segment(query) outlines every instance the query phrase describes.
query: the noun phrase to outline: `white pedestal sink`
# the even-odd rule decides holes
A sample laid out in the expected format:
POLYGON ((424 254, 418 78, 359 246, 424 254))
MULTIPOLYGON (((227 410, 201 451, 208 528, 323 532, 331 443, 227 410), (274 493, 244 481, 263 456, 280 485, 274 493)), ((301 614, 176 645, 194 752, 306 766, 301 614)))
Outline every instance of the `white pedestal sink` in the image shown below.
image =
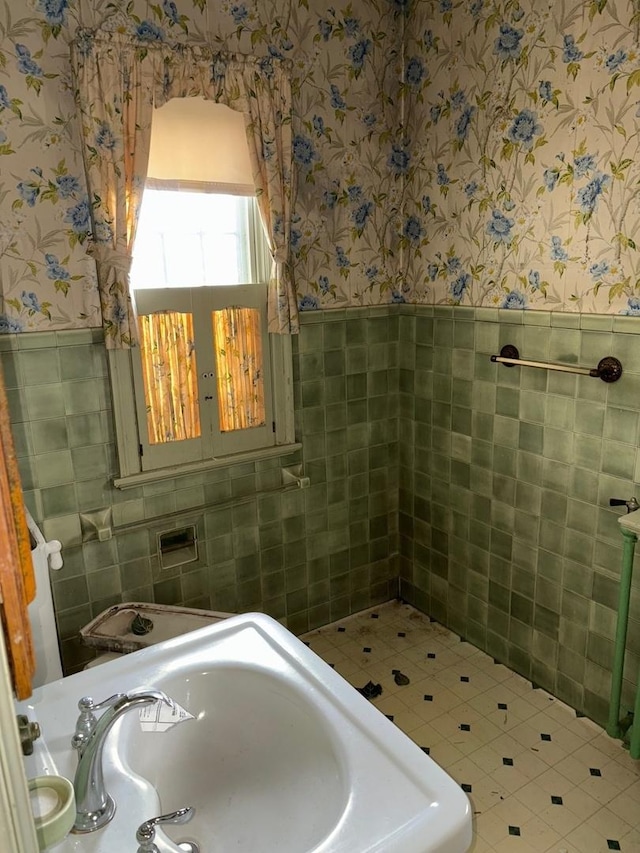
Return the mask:
POLYGON ((396 727, 314 653, 274 620, 257 613, 233 618, 41 687, 17 710, 40 723, 44 735, 27 761, 27 775, 59 774, 73 779, 77 759, 70 746, 80 697, 88 695, 99 701, 114 693, 146 688, 161 689, 193 716, 163 731, 150 731, 140 718, 148 709, 131 711, 108 734, 104 754, 105 786, 116 802, 116 815, 106 827, 88 835, 70 835, 52 850, 82 853, 111 853, 136 849, 135 831, 144 820, 188 805, 196 808, 194 817, 187 825, 166 827, 156 835, 160 850, 177 851, 176 842, 194 840, 202 853, 446 853, 465 853, 471 843, 470 803, 457 784, 396 727))

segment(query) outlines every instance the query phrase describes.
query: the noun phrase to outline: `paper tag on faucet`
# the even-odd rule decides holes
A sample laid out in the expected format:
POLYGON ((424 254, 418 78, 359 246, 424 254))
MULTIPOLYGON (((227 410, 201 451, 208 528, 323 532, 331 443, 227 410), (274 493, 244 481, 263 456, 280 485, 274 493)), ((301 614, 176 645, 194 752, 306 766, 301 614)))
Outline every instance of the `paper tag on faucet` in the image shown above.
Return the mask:
POLYGON ((157 702, 140 708, 139 713, 140 724, 142 731, 157 732, 164 732, 176 725, 189 719, 195 719, 194 715, 189 712, 176 703, 171 707, 162 702, 157 702))

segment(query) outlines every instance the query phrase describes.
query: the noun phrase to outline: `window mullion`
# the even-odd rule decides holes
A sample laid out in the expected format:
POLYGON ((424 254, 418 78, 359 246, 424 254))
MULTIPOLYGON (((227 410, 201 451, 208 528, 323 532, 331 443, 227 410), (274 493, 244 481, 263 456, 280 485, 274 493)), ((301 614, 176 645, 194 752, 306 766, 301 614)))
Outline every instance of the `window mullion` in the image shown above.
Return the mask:
POLYGON ((211 288, 193 288, 195 346, 198 365, 198 381, 201 425, 203 444, 203 458, 210 458, 216 455, 217 438, 219 434, 218 404, 215 369, 213 334, 211 318, 211 288))

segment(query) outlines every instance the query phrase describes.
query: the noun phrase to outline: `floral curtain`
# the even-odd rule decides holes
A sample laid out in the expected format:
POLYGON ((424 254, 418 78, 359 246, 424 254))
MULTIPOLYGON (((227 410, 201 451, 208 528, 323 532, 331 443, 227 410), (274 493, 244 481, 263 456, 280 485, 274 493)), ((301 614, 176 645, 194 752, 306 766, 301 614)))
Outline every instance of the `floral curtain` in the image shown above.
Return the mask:
POLYGON ((201 433, 198 400, 196 356, 194 346, 193 319, 191 314, 169 311, 139 316, 139 332, 149 443, 156 444, 199 437, 201 433))
POLYGON ((220 428, 222 432, 265 425, 265 400, 262 347, 260 329, 260 313, 256 308, 231 307, 212 312, 215 348, 218 406, 220 428))
POLYGON ((205 46, 142 40, 130 31, 132 21, 115 14, 99 30, 80 30, 70 49, 81 120, 83 149, 93 221, 92 252, 96 259, 107 347, 124 349, 135 343, 136 329, 129 288, 128 274, 143 188, 147 172, 153 109, 173 97, 201 96, 220 102, 244 114, 257 198, 274 261, 274 270, 268 288, 269 332, 294 333, 298 331, 297 307, 290 258, 290 230, 293 184, 290 82, 285 62, 271 57, 261 59, 214 52, 205 46))

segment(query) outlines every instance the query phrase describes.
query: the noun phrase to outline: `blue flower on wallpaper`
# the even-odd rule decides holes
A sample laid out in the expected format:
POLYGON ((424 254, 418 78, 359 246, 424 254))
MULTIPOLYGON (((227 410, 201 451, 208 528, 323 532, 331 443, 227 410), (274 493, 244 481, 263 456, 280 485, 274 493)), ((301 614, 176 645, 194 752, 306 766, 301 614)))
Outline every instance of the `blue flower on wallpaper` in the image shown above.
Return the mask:
POLYGON ((466 103, 466 96, 463 90, 458 89, 451 95, 450 102, 452 108, 456 110, 461 109, 466 103))
POLYGON ((528 279, 529 285, 532 289, 537 290, 540 288, 541 279, 540 278, 540 273, 536 270, 530 270, 528 274, 528 279))
POLYGON ((348 55, 354 69, 359 70, 363 68, 365 60, 370 51, 372 44, 369 39, 362 39, 350 47, 348 51, 348 55))
POLYGON ((28 292, 23 290, 21 294, 21 301, 23 306, 27 309, 30 314, 40 312, 41 307, 36 294, 33 292, 28 292))
POLYGON ((462 112, 455 125, 455 132, 458 140, 463 141, 467 138, 472 119, 475 112, 475 107, 471 106, 467 106, 462 112))
POLYGON ((438 266, 434 263, 430 263, 427 268, 427 274, 432 283, 436 278, 438 274, 438 266))
POLYGON ((464 190, 465 194, 468 198, 472 198, 476 193, 478 189, 478 184, 474 181, 470 181, 465 185, 464 190))
POLYGON ((430 108, 430 118, 433 123, 437 124, 440 118, 442 109, 441 105, 435 105, 430 108))
POLYGON ((469 7, 469 10, 472 16, 476 18, 478 17, 483 8, 484 0, 472 0, 472 1, 469 7))
POLYGON ((620 311, 621 314, 632 316, 640 316, 640 298, 636 297, 629 297, 627 303, 627 308, 620 311))
POLYGON ((433 30, 429 29, 425 31, 423 38, 423 42, 424 46, 427 51, 434 47, 434 39, 433 30))
POLYGON ((450 287, 450 291, 453 298, 457 302, 461 301, 468 288, 471 279, 468 273, 461 273, 452 283, 450 287))
POLYGON ((107 150, 114 150, 116 143, 116 139, 109 126, 105 123, 101 123, 98 128, 95 138, 95 143, 97 147, 107 150))
POLYGON ((349 268, 350 264, 349 260, 345 253, 344 249, 340 246, 336 246, 335 249, 337 266, 341 268, 349 268))
POLYGON ((244 4, 235 4, 230 9, 230 13, 233 19, 234 23, 239 25, 247 20, 249 14, 247 9, 244 4))
POLYGON ((421 203, 423 211, 427 214, 433 211, 431 200, 429 195, 424 195, 422 198, 421 203))
POLYGON ((52 280, 60 280, 64 281, 70 278, 69 272, 60 264, 58 258, 54 255, 48 253, 44 255, 45 260, 47 277, 52 280))
POLYGON ((461 269, 461 262, 458 256, 453 256, 447 258, 446 263, 447 272, 450 274, 454 274, 461 269))
POLYGON ((588 183, 588 184, 580 189, 576 195, 576 199, 581 211, 586 214, 592 214, 595 210, 598 198, 610 182, 610 176, 598 172, 588 183))
POLYGON ((314 160, 318 159, 313 143, 309 138, 300 134, 296 134, 293 139, 292 144, 293 159, 301 166, 308 168, 314 160))
POLYGON ((19 333, 23 331, 23 327, 21 323, 18 319, 10 318, 3 314, 0 314, 0 334, 15 333, 19 333))
POLYGON ((328 41, 332 33, 332 24, 328 21, 324 19, 320 19, 318 22, 318 29, 324 41, 328 41))
POLYGON ((501 211, 494 209, 490 219, 486 227, 486 233, 497 243, 503 243, 508 244, 512 237, 511 230, 514 224, 514 220, 505 216, 501 211))
POLYGON ((350 17, 346 17, 344 20, 344 26, 345 32, 348 37, 353 38, 357 35, 360 29, 360 23, 358 19, 350 17))
POLYGON ((405 221, 403 229, 403 236, 413 243, 417 243, 425 233, 423 225, 420 219, 415 216, 409 216, 405 221))
POLYGON ((64 217, 64 221, 69 224, 75 233, 82 234, 89 232, 90 228, 90 214, 89 203, 87 199, 84 199, 68 209, 64 217))
POLYGON ((164 0, 163 5, 163 11, 166 16, 173 24, 177 24, 179 21, 179 14, 175 2, 172 0, 164 0))
POLYGON ((541 99, 544 103, 551 101, 553 98, 553 93, 552 86, 550 81, 539 81, 539 88, 538 92, 541 99))
POLYGON ((439 5, 439 12, 444 13, 452 10, 452 0, 440 0, 439 5))
POLYGON ((394 8, 397 13, 407 14, 409 10, 413 0, 389 0, 390 5, 394 8))
POLYGON ((18 192, 22 200, 30 207, 34 207, 34 206, 39 194, 39 189, 22 181, 17 184, 18 192))
POLYGON ((369 128, 373 128, 377 122, 377 116, 373 113, 367 113, 362 117, 362 121, 365 126, 369 128))
POLYGON ((391 293, 391 302, 398 304, 404 303, 406 302, 405 298, 401 292, 397 290, 393 290, 391 293))
POLYGON ((11 107, 11 102, 8 95, 5 85, 0 85, 0 109, 9 108, 11 107))
POLYGON ((589 268, 589 272, 595 281, 596 280, 600 279, 608 273, 610 269, 609 263, 606 261, 602 261, 592 264, 589 268))
POLYGON ((353 184, 347 187, 347 194, 350 202, 354 203, 359 201, 362 197, 363 193, 362 188, 359 184, 353 184))
POLYGON ((547 190, 552 191, 554 190, 558 182, 559 178, 559 172, 555 170, 545 169, 543 176, 543 180, 547 190))
POLYGON ((362 231, 366 225, 374 208, 372 201, 365 201, 356 208, 352 213, 352 219, 357 229, 362 231))
POLYGON ((276 45, 270 44, 268 47, 269 58, 283 59, 283 53, 276 45))
POLYGON ((564 261, 568 259, 568 255, 562 244, 562 239, 557 236, 552 236, 551 241, 550 258, 554 261, 564 261))
POLYGON ((37 10, 44 14, 48 23, 53 26, 65 25, 66 11, 68 7, 68 0, 38 0, 37 10))
POLYGON ((322 135, 325 129, 323 117, 316 115, 314 115, 312 121, 312 125, 318 136, 322 135))
POLYGON ((29 49, 24 45, 16 43, 15 48, 16 55, 18 59, 17 66, 19 71, 24 74, 34 77, 40 77, 43 75, 43 71, 39 64, 32 59, 29 49))
POLYGON ((330 103, 332 107, 337 110, 342 110, 346 109, 346 103, 343 98, 338 88, 335 84, 331 84, 331 96, 330 103))
POLYGON ((526 308, 526 297, 521 291, 510 291, 504 298, 501 307, 505 309, 522 309, 526 308))
POLYGON ((393 144, 392 149, 387 161, 387 165, 397 176, 406 174, 408 170, 411 157, 404 146, 393 144))
POLYGON ((81 187, 77 178, 71 175, 60 175, 55 177, 55 182, 58 189, 59 196, 62 198, 68 198, 81 191, 81 187))
POLYGON ((337 203, 338 199, 338 193, 334 190, 326 190, 323 194, 323 199, 324 203, 329 209, 333 209, 337 203))
POLYGON ((596 168, 596 163, 594 155, 588 154, 575 157, 573 166, 574 170, 574 176, 578 178, 583 177, 596 168))
POLYGON ((627 59, 627 53, 621 49, 620 49, 610 55, 609 55, 605 63, 607 70, 611 73, 615 72, 627 59))
POLYGON ((375 265, 369 265, 365 270, 365 275, 371 283, 376 279, 379 271, 375 265))
POLYGON ((409 59, 406 65, 405 76, 406 82, 413 87, 418 87, 423 81, 425 79, 426 73, 425 65, 420 58, 414 56, 409 59))
POLYGON ((500 24, 500 34, 494 44, 494 53, 504 60, 512 59, 517 60, 521 53, 521 40, 523 36, 523 30, 514 28, 507 24, 500 24))
POLYGON ((574 36, 565 34, 563 38, 563 53, 562 57, 564 63, 573 63, 578 62, 583 59, 584 55, 583 53, 576 44, 574 36))
POLYGON ((160 41, 164 40, 165 34, 162 28, 161 28, 151 21, 147 20, 143 20, 136 28, 136 34, 139 39, 143 41, 160 41))
POLYGON ((508 138, 514 143, 522 143, 530 147, 535 135, 540 135, 543 131, 543 126, 538 122, 538 118, 536 113, 528 109, 523 109, 514 119, 507 133, 508 138))
POLYGON ((0 128, 0 145, 2 145, 6 142, 8 138, 5 132, 0 128))
POLYGON ((330 286, 328 277, 324 275, 320 275, 318 279, 318 283, 321 293, 326 294, 330 292, 330 286))
POLYGON ((443 164, 439 163, 437 167, 436 181, 439 186, 445 186, 450 183, 450 179, 443 164))

